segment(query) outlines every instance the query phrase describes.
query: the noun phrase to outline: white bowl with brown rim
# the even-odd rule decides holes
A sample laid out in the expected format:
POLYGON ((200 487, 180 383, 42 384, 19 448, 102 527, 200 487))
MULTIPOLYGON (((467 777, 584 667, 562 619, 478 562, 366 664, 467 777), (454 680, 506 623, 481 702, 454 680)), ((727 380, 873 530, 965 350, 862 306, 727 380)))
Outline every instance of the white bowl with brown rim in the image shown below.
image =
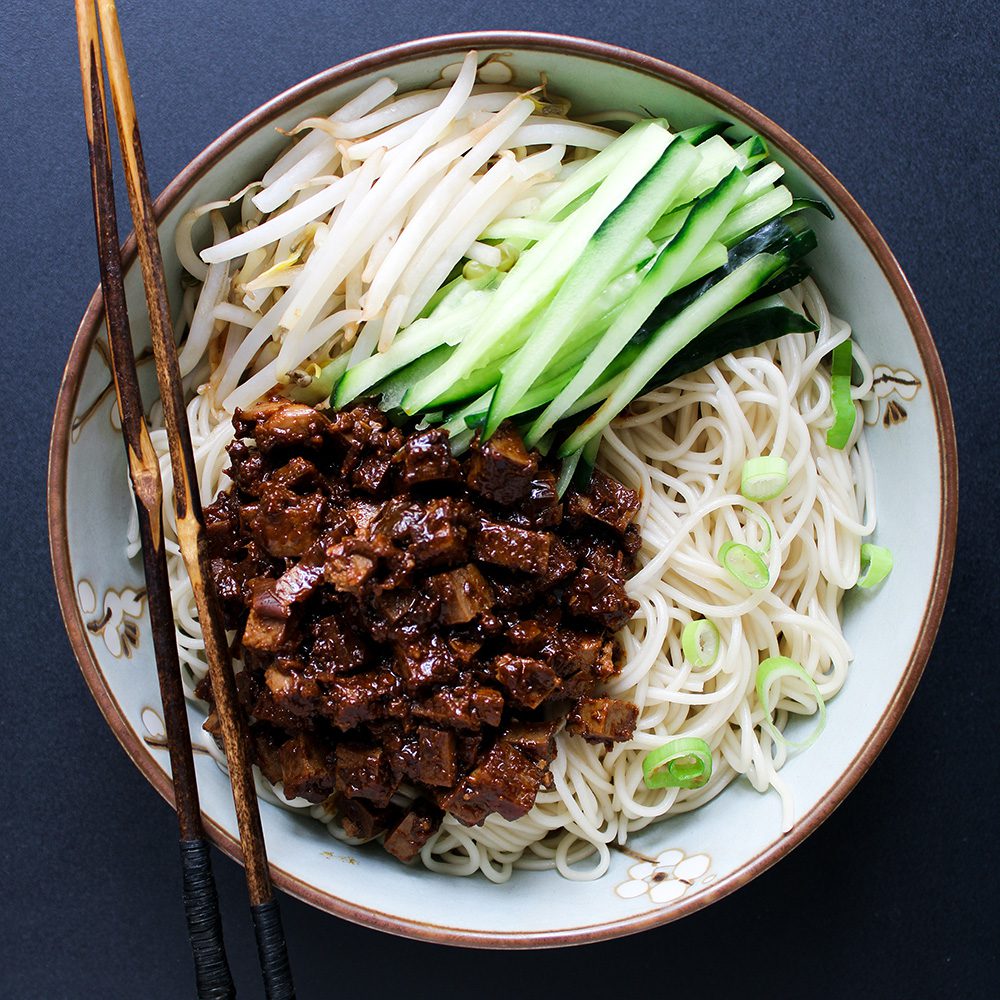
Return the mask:
MULTIPOLYGON (((628 852, 615 852, 608 875, 592 882, 568 882, 554 872, 520 872, 500 887, 481 877, 453 878, 402 865, 375 847, 350 848, 332 839, 321 824, 262 802, 262 816, 276 885, 324 910, 380 930, 441 943, 486 947, 540 947, 596 941, 653 927, 697 910, 743 885, 795 847, 831 813, 867 770, 898 722, 920 678, 941 618, 955 550, 957 506, 957 450, 946 384, 930 331, 905 277, 882 237, 848 192, 818 160, 773 122, 726 91, 684 70, 638 53, 593 41, 531 32, 488 32, 446 36, 400 44, 329 69, 278 96, 229 129, 186 167, 156 201, 169 288, 178 291, 181 268, 172 251, 174 228, 190 206, 227 196, 261 174, 286 142, 274 128, 287 128, 309 115, 328 113, 382 74, 391 74, 403 90, 427 85, 470 49, 498 58, 520 82, 535 83, 543 70, 556 91, 571 98, 577 114, 604 108, 648 109, 680 127, 720 118, 747 125, 766 139, 796 194, 825 199, 837 217, 816 221, 815 276, 832 310, 846 319, 881 377, 865 421, 876 473, 880 543, 893 548, 897 568, 875 598, 847 595, 844 631, 857 656, 845 686, 832 703, 825 735, 808 752, 792 758, 781 773, 795 794, 796 823, 782 836, 777 800, 737 781, 705 808, 655 824, 632 837, 628 852)), ((82 672, 108 723, 137 766, 168 801, 172 799, 140 563, 124 554, 130 500, 106 357, 100 291, 89 304, 74 341, 60 391, 52 431, 48 491, 51 550, 62 614, 82 672)), ((239 860, 235 820, 227 778, 207 754, 197 754, 198 779, 209 835, 222 850, 239 860)), ((148 344, 139 270, 128 247, 126 282, 137 345, 148 344)), ((192 734, 202 741, 200 711, 189 708, 192 734)), ((154 379, 148 365, 142 374, 147 399, 153 398, 154 379)))

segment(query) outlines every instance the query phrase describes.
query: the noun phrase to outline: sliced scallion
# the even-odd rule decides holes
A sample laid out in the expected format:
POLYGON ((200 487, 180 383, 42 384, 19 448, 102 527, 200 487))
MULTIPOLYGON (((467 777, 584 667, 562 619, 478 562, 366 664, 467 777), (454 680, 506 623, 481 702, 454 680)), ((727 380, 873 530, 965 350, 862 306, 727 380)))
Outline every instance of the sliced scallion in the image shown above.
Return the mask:
POLYGON ((683 653, 688 662, 696 669, 706 669, 712 666, 717 658, 720 647, 720 636, 718 628, 711 620, 702 619, 687 623, 682 631, 681 642, 683 653))
POLYGON ((675 787, 689 789, 700 788, 708 782, 712 773, 712 755, 708 744, 700 738, 690 737, 671 740, 663 746, 647 754, 642 763, 644 782, 650 788, 675 787))
POLYGON ((762 555, 766 555, 770 550, 773 538, 773 528, 770 519, 762 513, 748 508, 744 508, 748 521, 753 521, 759 526, 761 535, 759 546, 756 550, 762 555))
POLYGON ((780 456, 760 456, 747 460, 744 464, 741 477, 741 494, 749 500, 760 502, 776 498, 783 492, 788 483, 788 462, 780 456))
POLYGON ((774 656, 761 661, 758 667, 756 677, 756 691, 765 716, 762 724, 775 741, 794 749, 804 749, 810 747, 819 737, 826 725, 826 709, 825 702, 816 684, 800 664, 785 656, 774 656), (800 680, 817 701, 817 723, 811 734, 804 741, 792 742, 774 725, 773 710, 770 699, 770 690, 773 682, 784 677, 794 677, 800 680))
POLYGON ((753 590, 762 589, 768 585, 770 578, 768 567, 760 554, 745 544, 727 540, 720 548, 717 557, 719 563, 740 583, 753 590))
POLYGON ((883 581, 889 574, 893 567, 893 557, 891 551, 884 547, 869 543, 864 543, 861 547, 861 566, 857 586, 865 589, 874 587, 883 581))
POLYGON ((833 348, 831 362, 831 400, 834 413, 834 422, 827 432, 826 440, 830 447, 841 449, 845 447, 851 435, 856 418, 856 409, 851 396, 851 379, 853 360, 852 341, 848 339, 833 348))

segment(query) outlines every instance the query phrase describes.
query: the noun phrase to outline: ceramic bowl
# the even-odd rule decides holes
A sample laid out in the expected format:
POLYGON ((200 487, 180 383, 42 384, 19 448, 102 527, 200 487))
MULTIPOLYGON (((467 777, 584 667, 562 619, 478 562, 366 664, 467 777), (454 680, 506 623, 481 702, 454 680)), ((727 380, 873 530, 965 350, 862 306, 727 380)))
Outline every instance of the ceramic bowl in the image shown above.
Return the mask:
MULTIPOLYGON (((226 132, 180 173, 156 202, 169 287, 177 293, 181 269, 172 251, 174 228, 187 208, 234 192, 261 173, 285 144, 275 127, 289 127, 308 115, 330 112, 382 74, 391 74, 403 90, 427 85, 471 48, 497 56, 518 81, 535 83, 541 70, 581 113, 603 108, 649 109, 679 127, 720 118, 744 123, 766 138, 796 193, 826 199, 837 218, 813 222, 820 236, 814 271, 832 310, 848 320, 876 369, 877 392, 865 419, 878 482, 879 542, 892 548, 898 566, 878 594, 846 598, 845 629, 857 657, 845 687, 831 704, 827 733, 807 752, 791 759, 781 775, 794 791, 797 823, 788 835, 780 835, 778 796, 761 795, 739 780, 705 808, 656 824, 633 837, 602 880, 567 882, 553 872, 519 872, 501 887, 480 878, 451 878, 403 866, 375 847, 353 849, 331 839, 322 825, 265 803, 262 815, 275 881, 281 888, 333 914, 386 931, 443 943, 504 947, 551 946, 599 940, 662 924, 698 909, 743 885, 793 848, 833 811, 868 768, 899 720, 925 666, 942 612, 955 546, 957 469, 954 433, 946 385, 930 332, 904 276, 881 236, 846 190, 815 157, 766 117, 715 85, 659 60, 597 42, 533 33, 500 32, 449 36, 403 44, 334 67, 278 96, 226 132)), ((124 539, 130 504, 108 368, 99 290, 91 301, 74 341, 58 399, 51 445, 48 512, 54 570, 66 627, 83 673, 107 721, 132 759, 164 798, 172 798, 140 562, 126 558, 124 539)), ((238 858, 234 813, 227 779, 207 754, 198 753, 198 780, 210 837, 230 856, 238 858)), ((139 271, 129 250, 126 283, 138 346, 148 345, 139 271)), ((189 710, 192 733, 203 741, 200 712, 189 710)), ((154 396, 150 365, 142 374, 148 400, 154 396)))

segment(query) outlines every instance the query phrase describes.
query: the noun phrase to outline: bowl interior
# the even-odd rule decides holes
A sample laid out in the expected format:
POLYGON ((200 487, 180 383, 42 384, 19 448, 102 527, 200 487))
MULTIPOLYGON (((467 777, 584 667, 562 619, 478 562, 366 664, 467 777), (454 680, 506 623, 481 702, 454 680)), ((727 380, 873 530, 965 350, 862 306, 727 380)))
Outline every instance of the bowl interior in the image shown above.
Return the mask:
MULTIPOLYGON (((518 872, 506 885, 492 885, 481 877, 458 880, 402 866, 375 848, 353 849, 331 839, 322 825, 264 803, 261 814, 278 883, 320 907, 385 930, 454 943, 510 946, 565 943, 609 936, 672 919, 732 890, 788 850, 833 809, 879 751, 911 694, 933 638, 950 564, 950 463, 947 400, 932 344, 916 335, 909 319, 920 314, 888 279, 896 264, 886 255, 880 261, 848 216, 857 207, 815 167, 805 170, 789 155, 795 144, 772 133, 773 154, 786 167, 792 190, 832 201, 838 217, 813 221, 820 240, 814 271, 832 310, 849 321, 868 356, 890 373, 868 415, 868 436, 877 476, 878 541, 894 550, 898 567, 878 594, 849 595, 845 603, 846 634, 856 656, 848 681, 832 704, 826 735, 811 750, 789 761, 782 774, 794 792, 798 826, 783 839, 778 800, 738 781, 706 808, 650 826, 629 841, 630 854, 614 852, 611 871, 599 882, 566 882, 553 872, 518 872), (669 889, 652 896, 628 871, 665 853, 661 864, 669 889)), ((68 627, 85 673, 110 723, 134 759, 161 792, 169 794, 155 673, 139 562, 126 559, 124 539, 130 504, 105 355, 98 305, 92 304, 75 345, 54 431, 51 509, 56 574, 68 627)), ((327 113, 388 71, 403 90, 428 84, 473 41, 462 38, 406 47, 381 58, 369 57, 302 86, 229 133, 167 192, 160 230, 169 287, 177 297, 181 270, 172 250, 174 228, 188 207, 231 194, 259 175, 286 143, 273 126, 289 127, 308 114, 327 113)), ((680 127, 721 117, 734 121, 753 113, 716 89, 652 60, 643 64, 613 48, 506 37, 478 42, 483 55, 495 50, 521 83, 534 84, 543 70, 555 91, 569 96, 580 114, 605 108, 646 109, 680 127)), ((217 840, 232 854, 236 827, 228 781, 206 753, 196 755, 202 805, 217 840)), ((127 288, 137 346, 149 346, 138 266, 128 268, 127 288)), ((141 367, 147 400, 155 394, 151 364, 141 367)), ((194 739, 204 741, 199 711, 188 709, 194 739)))

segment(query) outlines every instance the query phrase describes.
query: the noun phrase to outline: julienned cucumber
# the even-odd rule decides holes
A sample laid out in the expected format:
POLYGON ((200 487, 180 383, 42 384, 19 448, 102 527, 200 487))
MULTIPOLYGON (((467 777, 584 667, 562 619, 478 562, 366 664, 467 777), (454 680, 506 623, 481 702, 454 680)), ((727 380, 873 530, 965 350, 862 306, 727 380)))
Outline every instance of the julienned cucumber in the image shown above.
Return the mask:
POLYGON ((718 121, 692 127, 681 131, 677 133, 678 138, 683 139, 692 144, 697 144, 713 136, 721 134, 725 132, 732 127, 730 122, 718 121))
POLYGON ((466 376, 491 356, 497 358, 522 346, 526 321, 549 300, 575 263, 597 229, 660 157, 673 137, 666 129, 653 124, 640 134, 630 148, 629 154, 616 165, 584 205, 557 226, 554 232, 522 254, 494 295, 484 321, 466 336, 458 348, 439 371, 414 386, 403 402, 406 412, 413 413, 429 408, 452 383, 466 376))
POLYGON ((457 345, 468 328, 481 314, 489 300, 487 292, 474 292, 455 309, 441 316, 435 315, 419 320, 398 336, 387 351, 373 354, 349 370, 337 385, 333 399, 335 406, 342 407, 397 370, 443 344, 457 345))
MULTIPOLYGON (((595 341, 607 327, 640 283, 643 275, 630 269, 608 284, 602 293, 588 302, 586 311, 574 332, 574 349, 558 359, 560 372, 571 365, 579 364, 589 345, 595 341)), ((447 406, 481 393, 493 387, 499 379, 503 364, 509 359, 509 355, 485 363, 441 393, 436 401, 436 405, 447 406)), ((449 351, 438 363, 442 363, 453 351, 449 351)), ((692 275, 691 280, 696 280, 701 275, 692 275)))
POLYGON ((786 254, 760 253, 711 287, 679 314, 656 331, 633 364, 625 372, 620 382, 596 412, 584 421, 562 444, 558 455, 565 456, 582 447, 596 435, 600 434, 614 418, 676 353, 709 326, 763 285, 789 262, 786 254))
MULTIPOLYGON (((528 340, 513 358, 504 365, 500 381, 495 391, 483 433, 488 438, 507 416, 523 394, 563 348, 590 301, 622 267, 629 255, 674 199, 678 190, 700 161, 693 146, 676 138, 656 163, 601 225, 561 286, 528 340)), ((694 260, 693 253, 685 266, 694 260)))
POLYGON ((590 160, 546 198, 532 218, 543 221, 554 219, 573 202, 605 180, 613 169, 627 156, 646 133, 655 128, 664 131, 668 130, 666 119, 646 119, 631 126, 625 133, 590 160))
POLYGON ((662 299, 675 290, 684 274, 721 226, 747 185, 747 178, 738 170, 734 170, 692 209, 680 232, 661 253, 641 284, 621 313, 586 359, 573 379, 531 426, 525 442, 530 447, 561 419, 570 406, 597 381, 662 299))
POLYGON ((736 210, 721 228, 717 236, 721 242, 731 245, 742 236, 787 210, 793 203, 792 195, 786 187, 780 186, 772 190, 764 192, 757 198, 736 210))
MULTIPOLYGON (((567 385, 602 334, 621 310, 617 308, 592 326, 581 329, 574 337, 574 345, 568 348, 549 365, 511 411, 510 417, 530 411, 549 403, 567 385)), ((460 426, 475 417, 474 426, 479 427, 484 423, 492 397, 491 389, 499 373, 498 368, 486 368, 478 370, 464 382, 457 385, 448 403, 459 403, 474 394, 482 393, 478 399, 459 410, 460 426)), ((681 288, 724 266, 728 257, 723 244, 711 242, 705 247, 679 281, 681 288)), ((623 366, 614 364, 606 370, 617 374, 623 366)), ((426 371, 441 363, 444 358, 440 356, 426 371)))
POLYGON ((375 385, 371 391, 371 395, 380 397, 381 408, 386 412, 400 411, 403 397, 413 383, 436 369, 454 350, 450 345, 441 345, 394 372, 388 377, 375 385))
MULTIPOLYGON (((813 204, 794 198, 780 182, 784 172, 759 137, 737 138, 725 123, 708 123, 672 136, 661 119, 641 122, 561 181, 530 218, 499 221, 479 239, 503 239, 520 253, 511 271, 456 268, 417 321, 401 332, 387 351, 366 360, 339 378, 331 401, 341 406, 362 395, 380 397, 382 407, 400 422, 415 414, 424 426, 443 426, 454 449, 466 448, 474 433, 489 433, 505 418, 515 419, 529 445, 554 453, 565 428, 583 420, 561 445, 567 476, 587 477, 605 426, 631 399, 729 353, 792 332, 811 330, 810 320, 783 306, 775 294, 809 274, 801 258, 815 246, 815 236, 796 213, 813 204)), ((325 389, 339 377, 347 362, 339 357, 314 379, 310 391, 325 389)))
POLYGON ((777 298, 754 303, 746 309, 734 310, 696 337, 664 365, 646 385, 643 391, 650 391, 700 369, 721 357, 742 349, 754 347, 762 343, 793 333, 815 332, 818 328, 801 313, 783 306, 777 298))

